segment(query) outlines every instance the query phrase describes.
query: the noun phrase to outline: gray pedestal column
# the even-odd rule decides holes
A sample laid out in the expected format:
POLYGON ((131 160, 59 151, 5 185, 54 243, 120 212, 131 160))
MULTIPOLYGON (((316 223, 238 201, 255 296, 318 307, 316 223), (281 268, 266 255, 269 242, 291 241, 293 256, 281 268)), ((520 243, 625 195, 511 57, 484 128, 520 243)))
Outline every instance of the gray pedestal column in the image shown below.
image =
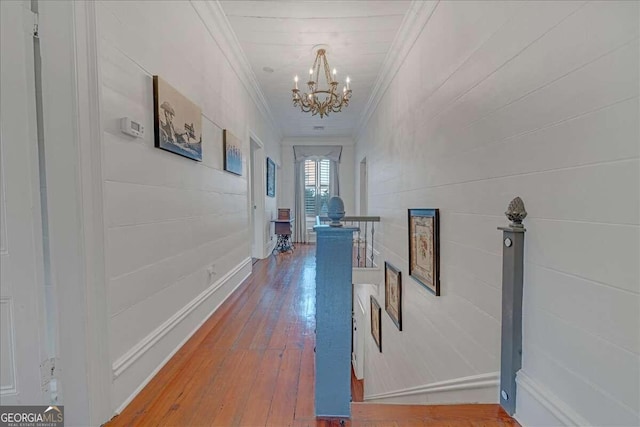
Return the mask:
POLYGON ((499 227, 498 229, 503 231, 503 261, 502 284, 502 319, 501 344, 500 404, 508 414, 514 415, 516 407, 516 373, 521 368, 522 352, 522 314, 524 242, 525 230, 521 223, 526 216, 523 201, 519 198, 515 198, 510 204, 506 214, 512 222, 508 227, 499 227))
POLYGON ((358 228, 320 226, 316 226, 317 243, 316 262, 316 342, 315 365, 315 412, 317 417, 350 417, 351 387, 351 345, 352 311, 352 243, 353 233, 358 228))

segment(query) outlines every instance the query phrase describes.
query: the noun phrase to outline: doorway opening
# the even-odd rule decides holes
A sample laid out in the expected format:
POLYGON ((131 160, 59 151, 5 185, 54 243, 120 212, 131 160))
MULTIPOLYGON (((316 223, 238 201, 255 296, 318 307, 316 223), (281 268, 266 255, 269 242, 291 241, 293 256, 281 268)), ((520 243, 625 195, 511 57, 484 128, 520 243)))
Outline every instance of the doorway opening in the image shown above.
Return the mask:
POLYGON ((265 182, 264 177, 265 161, 264 149, 262 143, 252 135, 250 138, 250 145, 249 168, 250 172, 249 183, 249 195, 251 246, 251 254, 252 258, 259 259, 264 258, 264 248, 265 244, 264 237, 265 233, 263 232, 265 221, 265 182))
POLYGON ((366 157, 360 162, 360 173, 359 180, 360 184, 359 193, 359 216, 366 216, 368 213, 368 181, 367 162, 366 157))

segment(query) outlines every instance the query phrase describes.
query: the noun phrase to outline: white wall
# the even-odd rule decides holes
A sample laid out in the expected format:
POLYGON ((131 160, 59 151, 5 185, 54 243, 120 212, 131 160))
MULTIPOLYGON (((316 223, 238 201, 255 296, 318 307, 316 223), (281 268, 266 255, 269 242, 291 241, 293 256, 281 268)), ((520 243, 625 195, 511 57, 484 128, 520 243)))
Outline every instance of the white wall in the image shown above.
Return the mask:
MULTIPOLYGON (((113 405, 115 410, 126 402, 251 270, 247 172, 249 153, 249 132, 253 132, 265 145, 265 155, 280 161, 279 137, 259 110, 204 21, 210 18, 203 3, 179 2, 122 2, 102 1, 98 6, 102 92, 103 148, 107 273, 110 316, 109 333, 110 352, 114 370, 113 405), (197 162, 154 148, 152 78, 154 74, 158 75, 202 108, 203 117, 203 162, 197 162), (240 177, 223 171, 222 128, 227 129, 244 141, 244 174, 240 177), (119 131, 118 119, 125 116, 140 120, 147 130, 144 139, 131 139, 119 131)), ((265 201, 265 209, 275 210, 275 202, 265 201)))
POLYGON ((330 138, 316 137, 303 137, 299 138, 286 138, 281 141, 282 159, 282 165, 278 172, 280 172, 281 198, 279 198, 280 207, 289 207, 293 210, 295 206, 294 175, 294 162, 293 145, 340 145, 343 147, 339 169, 340 189, 340 196, 344 202, 346 215, 355 215, 355 178, 354 159, 355 151, 353 139, 334 137, 330 138))
MULTIPOLYGON (((639 426, 640 394, 639 213, 638 49, 638 2, 440 2, 358 139, 355 166, 366 156, 369 168, 369 213, 383 217, 379 233, 383 257, 401 269, 404 275, 403 329, 401 333, 383 313, 383 353, 377 352, 369 339, 365 375, 365 398, 417 386, 430 391, 434 383, 469 383, 465 378, 489 378, 500 369, 501 233, 495 229, 508 223, 503 213, 512 197, 521 196, 529 212, 526 225, 523 366, 519 381, 517 418, 525 425, 574 424, 639 426), (435 297, 408 276, 407 208, 440 208, 441 218, 441 297, 435 297)), ((445 393, 430 392, 393 401, 498 401, 496 385, 480 390, 461 390, 445 393)), ((378 299, 384 300, 381 286, 378 299)))

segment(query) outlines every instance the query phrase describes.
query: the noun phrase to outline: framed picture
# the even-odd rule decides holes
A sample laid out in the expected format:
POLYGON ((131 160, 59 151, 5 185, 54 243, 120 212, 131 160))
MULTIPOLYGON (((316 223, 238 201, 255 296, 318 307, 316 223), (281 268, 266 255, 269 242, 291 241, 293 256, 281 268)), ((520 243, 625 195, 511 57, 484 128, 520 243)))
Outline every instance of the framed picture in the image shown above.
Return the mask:
POLYGON ((164 150, 198 161, 202 161, 202 117, 200 108, 158 76, 153 76, 154 120, 155 146, 164 150))
POLYGON ((382 352, 381 343, 381 332, 382 328, 381 317, 381 308, 376 300, 373 295, 370 298, 370 306, 371 328, 371 333, 376 344, 380 352, 382 352))
POLYGON ((398 329, 402 332, 402 308, 401 304, 402 298, 402 293, 401 272, 388 262, 385 262, 385 309, 398 329))
POLYGON ((267 196, 271 197, 275 197, 275 189, 276 177, 275 179, 276 170, 275 163, 271 159, 267 157, 266 184, 266 192, 267 196))
POLYGON ((223 133, 224 151, 224 170, 242 176, 242 161, 243 157, 242 152, 242 145, 240 140, 232 134, 229 130, 225 129, 223 133))
POLYGON ((409 275, 437 296, 440 296, 439 269, 439 216, 438 209, 408 209, 408 216, 409 244, 409 275))

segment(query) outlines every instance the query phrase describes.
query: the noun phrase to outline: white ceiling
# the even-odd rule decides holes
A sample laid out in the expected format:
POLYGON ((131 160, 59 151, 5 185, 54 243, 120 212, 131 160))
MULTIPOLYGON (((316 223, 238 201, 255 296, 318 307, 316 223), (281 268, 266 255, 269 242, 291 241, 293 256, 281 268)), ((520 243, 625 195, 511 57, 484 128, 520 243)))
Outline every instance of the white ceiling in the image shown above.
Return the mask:
POLYGON ((398 31, 411 2, 407 1, 220 1, 221 5, 260 85, 272 114, 284 137, 313 136, 331 137, 352 135, 370 95, 386 56, 398 31), (329 44, 327 56, 330 66, 337 69, 340 90, 347 74, 350 78, 353 92, 350 105, 339 113, 332 113, 327 117, 312 116, 293 107, 291 92, 294 75, 298 74, 304 82, 315 57, 313 45, 329 44), (325 126, 324 131, 313 130, 313 126, 325 126), (270 73, 263 71, 264 66, 275 70, 270 73))

